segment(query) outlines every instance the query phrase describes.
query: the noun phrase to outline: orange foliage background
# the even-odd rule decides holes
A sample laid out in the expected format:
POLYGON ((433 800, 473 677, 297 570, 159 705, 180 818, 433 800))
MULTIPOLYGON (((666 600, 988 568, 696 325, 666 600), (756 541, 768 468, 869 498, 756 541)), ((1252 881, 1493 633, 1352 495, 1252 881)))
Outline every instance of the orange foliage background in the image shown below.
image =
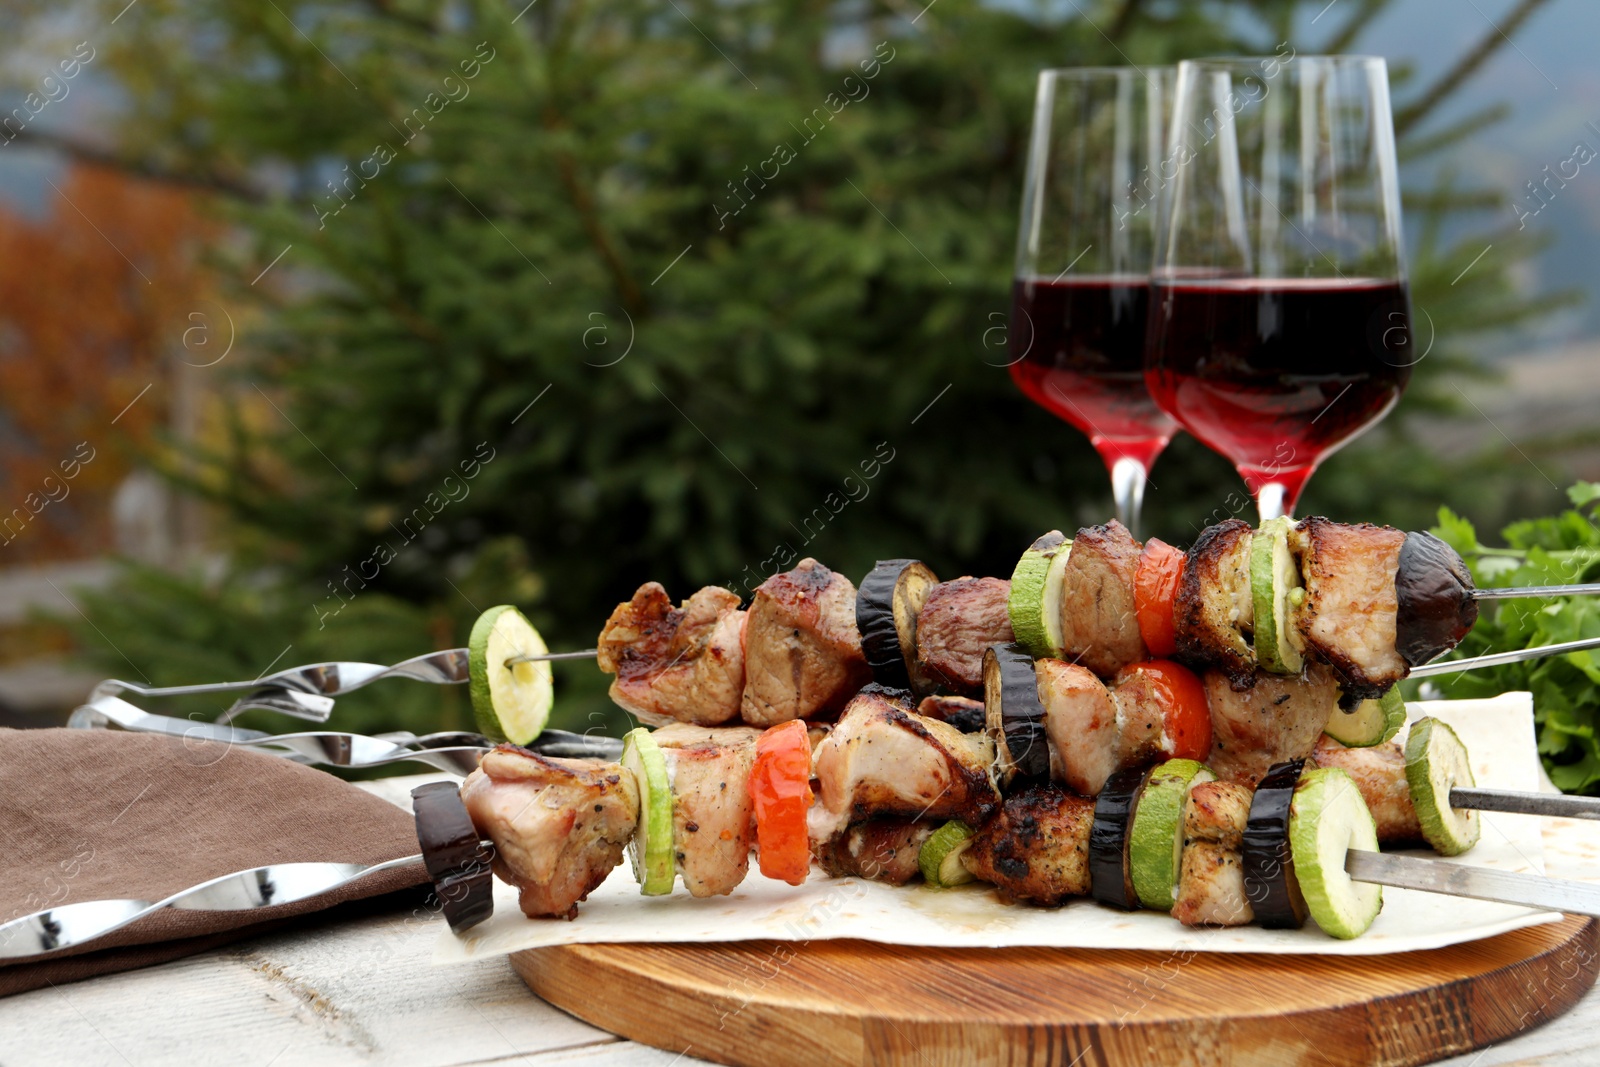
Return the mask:
POLYGON ((90 167, 73 166, 55 182, 48 215, 36 220, 0 207, 0 520, 22 507, 29 492, 44 497, 43 482, 86 441, 95 458, 81 469, 63 500, 47 504, 9 544, 0 534, 0 565, 81 557, 108 550, 112 544, 110 497, 138 454, 166 424, 173 361, 189 317, 208 291, 199 252, 212 227, 201 217, 191 193, 90 167))

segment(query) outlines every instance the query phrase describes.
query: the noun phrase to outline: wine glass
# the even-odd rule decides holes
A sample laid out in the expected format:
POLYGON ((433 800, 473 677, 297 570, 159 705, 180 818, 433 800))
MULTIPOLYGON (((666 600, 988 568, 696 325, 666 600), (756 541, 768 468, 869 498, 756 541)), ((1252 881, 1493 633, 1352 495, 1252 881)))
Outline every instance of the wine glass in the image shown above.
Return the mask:
POLYGON ((1305 482, 1323 459, 1381 419, 1397 402, 1410 377, 1411 339, 1393 128, 1385 60, 1357 55, 1187 60, 1178 66, 1170 131, 1160 172, 1167 174, 1152 278, 1145 372, 1151 394, 1187 431, 1233 462, 1254 496, 1262 519, 1291 513, 1305 482))
POLYGON ((1040 72, 1023 197, 1009 335, 1010 375, 1027 397, 1085 433, 1110 470, 1118 519, 1136 533, 1148 469, 1176 431, 1178 425, 1150 399, 1143 375, 1147 303, 1160 183, 1157 168, 1163 150, 1173 77, 1172 68, 1072 68, 1040 72))

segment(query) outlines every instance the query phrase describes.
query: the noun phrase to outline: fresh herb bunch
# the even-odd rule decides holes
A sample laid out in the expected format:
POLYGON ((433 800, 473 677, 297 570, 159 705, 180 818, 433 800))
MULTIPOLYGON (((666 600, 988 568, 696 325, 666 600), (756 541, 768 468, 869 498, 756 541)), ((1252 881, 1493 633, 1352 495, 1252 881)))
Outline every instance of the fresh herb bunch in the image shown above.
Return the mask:
MULTIPOLYGON (((1600 792, 1600 663, 1593 652, 1579 652, 1437 678, 1435 685, 1448 697, 1481 698, 1508 691, 1527 690, 1533 694, 1539 753, 1553 782, 1567 792, 1600 792)), ((1471 522, 1441 507, 1438 525, 1432 530, 1460 553, 1480 586, 1529 586, 1586 582, 1600 579, 1599 483, 1579 482, 1567 491, 1573 507, 1556 516, 1518 521, 1503 529, 1504 548, 1481 544, 1471 522)), ((1455 652, 1459 657, 1600 636, 1600 599, 1573 597, 1557 600, 1509 600, 1484 609, 1476 626, 1455 652)))

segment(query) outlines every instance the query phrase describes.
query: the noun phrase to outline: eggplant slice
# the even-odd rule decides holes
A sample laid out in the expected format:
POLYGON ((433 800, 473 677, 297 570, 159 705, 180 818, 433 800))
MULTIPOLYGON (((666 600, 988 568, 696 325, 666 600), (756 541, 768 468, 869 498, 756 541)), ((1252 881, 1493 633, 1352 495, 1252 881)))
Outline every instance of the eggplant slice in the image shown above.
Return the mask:
POLYGON ((1307 907, 1296 877, 1288 835, 1292 803, 1305 760, 1297 759, 1274 765, 1256 788, 1241 846, 1241 856, 1246 893, 1258 922, 1267 929, 1296 929, 1302 927, 1307 916, 1307 907))
POLYGON ((1473 595, 1475 585, 1464 560, 1447 544, 1428 532, 1409 532, 1401 549, 1395 584, 1397 597, 1395 650, 1414 668, 1455 648, 1475 624, 1480 609, 1473 595))
POLYGON ((993 773, 996 784, 1003 790, 1015 783, 1019 786, 1048 781, 1050 774, 1049 746, 1045 725, 1045 711, 1039 697, 1034 661, 1020 645, 996 645, 984 651, 983 672, 986 734, 994 741, 996 752, 993 773))
POLYGON ((1149 767, 1121 769, 1109 779, 1097 797, 1089 840, 1089 864, 1092 896, 1099 902, 1127 910, 1136 910, 1140 903, 1133 886, 1129 857, 1130 832, 1132 819, 1149 773, 1149 767))
POLYGON ((938 579, 924 563, 910 559, 893 559, 878 562, 859 587, 856 602, 856 619, 863 652, 876 680, 884 686, 924 693, 932 688, 918 669, 916 654, 916 625, 917 617, 938 579))

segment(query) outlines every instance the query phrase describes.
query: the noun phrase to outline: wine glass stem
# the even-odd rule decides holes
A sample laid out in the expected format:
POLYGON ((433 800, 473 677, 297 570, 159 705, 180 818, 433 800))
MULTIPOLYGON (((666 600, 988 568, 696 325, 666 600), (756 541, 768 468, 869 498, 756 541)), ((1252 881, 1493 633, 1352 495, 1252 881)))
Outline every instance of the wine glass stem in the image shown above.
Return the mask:
POLYGON ((1287 491, 1283 484, 1276 482, 1268 482, 1261 485, 1256 493, 1256 500, 1260 521, 1283 517, 1287 511, 1286 507, 1287 491))
POLYGON ((1132 533, 1135 539, 1139 538, 1140 517, 1148 470, 1144 463, 1132 457, 1122 456, 1115 460, 1110 471, 1117 519, 1132 533))

